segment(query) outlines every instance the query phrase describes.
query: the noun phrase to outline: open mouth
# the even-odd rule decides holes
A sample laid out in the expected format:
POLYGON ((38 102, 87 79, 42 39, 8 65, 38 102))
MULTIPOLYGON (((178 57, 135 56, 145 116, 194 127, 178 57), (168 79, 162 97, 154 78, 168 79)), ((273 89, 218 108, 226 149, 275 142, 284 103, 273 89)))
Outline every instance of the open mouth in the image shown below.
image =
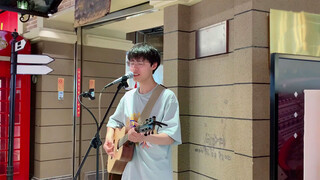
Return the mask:
POLYGON ((136 77, 140 75, 141 74, 134 74, 134 77, 136 77))

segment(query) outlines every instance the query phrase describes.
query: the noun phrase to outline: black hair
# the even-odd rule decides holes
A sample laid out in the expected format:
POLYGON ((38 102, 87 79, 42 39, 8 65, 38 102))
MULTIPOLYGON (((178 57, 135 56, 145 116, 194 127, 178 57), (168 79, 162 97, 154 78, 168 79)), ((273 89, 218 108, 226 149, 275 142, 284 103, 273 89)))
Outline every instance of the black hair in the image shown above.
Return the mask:
POLYGON ((157 63, 157 66, 155 70, 153 70, 153 74, 154 73, 156 69, 160 66, 160 54, 157 49, 152 46, 145 43, 137 43, 139 44, 135 44, 129 51, 127 55, 129 61, 133 59, 133 58, 137 59, 142 58, 145 60, 148 60, 152 66, 155 63, 157 63))

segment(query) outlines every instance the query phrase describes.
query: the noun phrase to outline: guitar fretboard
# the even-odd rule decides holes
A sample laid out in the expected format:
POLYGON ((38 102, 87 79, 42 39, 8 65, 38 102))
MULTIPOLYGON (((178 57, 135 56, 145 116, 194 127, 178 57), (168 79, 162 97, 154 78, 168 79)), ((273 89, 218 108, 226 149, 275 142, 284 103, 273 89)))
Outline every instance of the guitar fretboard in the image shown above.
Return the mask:
POLYGON ((119 139, 118 148, 117 146, 118 149, 124 145, 122 144, 125 144, 128 140, 128 134, 125 134, 125 136, 123 138, 119 139))

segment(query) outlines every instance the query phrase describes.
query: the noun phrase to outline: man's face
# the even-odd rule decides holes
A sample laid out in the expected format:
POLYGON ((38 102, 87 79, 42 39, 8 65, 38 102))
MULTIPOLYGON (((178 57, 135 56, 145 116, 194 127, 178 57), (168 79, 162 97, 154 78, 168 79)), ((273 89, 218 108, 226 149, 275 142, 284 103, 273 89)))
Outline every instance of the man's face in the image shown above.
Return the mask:
POLYGON ((142 83, 150 79, 148 78, 152 78, 153 70, 155 70, 157 66, 157 63, 154 63, 152 66, 151 63, 147 60, 146 60, 141 57, 142 58, 134 58, 128 61, 128 64, 130 68, 130 71, 134 73, 134 75, 133 80, 137 82, 142 83))

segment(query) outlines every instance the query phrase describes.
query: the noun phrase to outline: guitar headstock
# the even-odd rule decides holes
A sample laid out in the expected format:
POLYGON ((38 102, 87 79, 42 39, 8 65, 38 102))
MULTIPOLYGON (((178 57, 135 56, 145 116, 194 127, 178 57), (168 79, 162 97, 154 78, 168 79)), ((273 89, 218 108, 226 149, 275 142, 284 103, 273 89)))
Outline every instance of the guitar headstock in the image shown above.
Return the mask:
POLYGON ((136 126, 136 131, 139 132, 143 132, 145 136, 150 135, 150 132, 152 135, 155 127, 155 123, 154 123, 156 118, 154 115, 152 118, 146 119, 144 123, 141 125, 137 127, 136 126))
POLYGON ((144 132, 145 137, 146 136, 154 133, 155 126, 157 125, 162 128, 162 126, 167 126, 167 124, 160 122, 156 121, 156 117, 154 116, 150 118, 145 120, 144 124, 143 124, 139 126, 137 126, 135 130, 138 132, 144 132))

